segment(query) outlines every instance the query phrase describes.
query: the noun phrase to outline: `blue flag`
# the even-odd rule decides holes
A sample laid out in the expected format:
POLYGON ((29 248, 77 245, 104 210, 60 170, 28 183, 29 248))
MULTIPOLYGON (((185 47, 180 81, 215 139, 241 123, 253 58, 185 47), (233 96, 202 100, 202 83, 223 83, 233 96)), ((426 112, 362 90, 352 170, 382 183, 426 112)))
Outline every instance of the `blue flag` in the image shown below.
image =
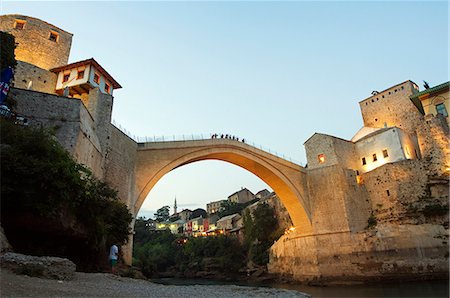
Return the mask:
POLYGON ((0 104, 2 104, 6 98, 8 94, 10 88, 10 84, 13 76, 13 71, 11 67, 8 67, 1 72, 0 77, 0 104))

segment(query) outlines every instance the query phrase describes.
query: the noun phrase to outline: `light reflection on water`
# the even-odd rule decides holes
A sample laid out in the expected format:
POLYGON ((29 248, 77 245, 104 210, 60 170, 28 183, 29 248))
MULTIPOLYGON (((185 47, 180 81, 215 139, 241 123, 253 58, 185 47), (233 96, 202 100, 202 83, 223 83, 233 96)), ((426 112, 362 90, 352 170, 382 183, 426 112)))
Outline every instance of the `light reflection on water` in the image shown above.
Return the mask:
POLYGON ((262 284, 231 282, 202 279, 190 279, 168 278, 162 279, 153 279, 152 282, 170 285, 193 285, 197 284, 204 285, 228 285, 257 286, 288 289, 300 291, 311 295, 315 298, 342 297, 358 297, 371 298, 380 297, 395 298, 424 297, 436 298, 441 297, 449 297, 449 284, 448 280, 428 281, 404 282, 365 285, 339 286, 313 287, 304 285, 284 284, 262 284))

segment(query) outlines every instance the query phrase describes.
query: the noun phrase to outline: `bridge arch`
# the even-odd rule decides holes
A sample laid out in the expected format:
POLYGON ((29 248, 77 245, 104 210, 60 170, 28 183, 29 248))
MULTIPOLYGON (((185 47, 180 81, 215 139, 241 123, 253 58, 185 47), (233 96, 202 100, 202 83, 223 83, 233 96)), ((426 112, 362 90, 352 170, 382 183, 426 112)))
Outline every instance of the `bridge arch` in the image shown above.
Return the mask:
POLYGON ((165 175, 176 168, 199 161, 208 160, 218 160, 230 163, 245 169, 257 176, 272 188, 277 194, 289 213, 294 225, 300 229, 302 233, 311 233, 311 224, 309 206, 306 195, 306 172, 304 168, 298 165, 244 143, 223 139, 166 142, 148 143, 140 143, 137 153, 137 158, 135 170, 136 183, 135 188, 136 193, 135 200, 132 204, 135 217, 139 211, 146 197, 159 180, 165 175))

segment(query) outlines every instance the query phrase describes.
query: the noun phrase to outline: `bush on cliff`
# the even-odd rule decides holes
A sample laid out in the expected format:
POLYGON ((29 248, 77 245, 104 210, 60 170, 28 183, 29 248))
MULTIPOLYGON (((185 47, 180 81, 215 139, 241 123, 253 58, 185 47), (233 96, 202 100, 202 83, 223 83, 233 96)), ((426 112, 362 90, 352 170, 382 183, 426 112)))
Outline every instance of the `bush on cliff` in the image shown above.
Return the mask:
POLYGON ((79 270, 91 271, 98 270, 102 262, 106 262, 108 246, 112 243, 122 244, 128 239, 129 227, 132 217, 125 205, 118 200, 117 193, 107 185, 94 177, 89 169, 75 161, 65 149, 47 131, 19 126, 1 119, 0 123, 1 143, 1 211, 2 223, 6 234, 14 249, 19 252, 37 255, 51 255, 67 257, 76 263, 79 270))

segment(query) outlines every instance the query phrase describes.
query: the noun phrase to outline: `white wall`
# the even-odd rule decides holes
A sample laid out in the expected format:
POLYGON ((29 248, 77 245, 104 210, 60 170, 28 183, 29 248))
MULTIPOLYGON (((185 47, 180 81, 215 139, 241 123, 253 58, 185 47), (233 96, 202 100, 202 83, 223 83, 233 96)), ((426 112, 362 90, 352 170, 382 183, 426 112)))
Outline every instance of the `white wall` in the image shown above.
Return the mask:
POLYGON ((99 71, 95 69, 95 67, 91 65, 91 70, 89 76, 89 81, 92 86, 97 87, 98 87, 101 92, 103 93, 112 95, 113 91, 113 88, 112 83, 107 80, 106 79, 99 71), (96 73, 100 76, 100 80, 99 84, 95 83, 94 80, 94 74, 96 73), (106 92, 105 89, 105 83, 107 83, 110 85, 110 89, 109 92, 106 92))
POLYGON ((69 70, 65 70, 58 73, 57 81, 56 86, 56 90, 60 90, 65 88, 66 87, 70 87, 87 83, 90 73, 90 65, 85 65, 87 66, 82 66, 74 68, 69 70), (85 74, 84 72, 84 77, 80 79, 77 79, 78 71, 79 70, 83 70, 84 68, 85 74), (63 78, 65 73, 66 74, 69 72, 70 76, 68 81, 63 83, 63 78))
POLYGON ((410 137, 399 128, 394 127, 370 137, 364 138, 356 142, 356 154, 358 159, 359 171, 362 173, 370 171, 386 163, 390 163, 402 160, 416 158, 414 150, 415 146, 410 137), (388 152, 388 157, 383 157, 383 152, 386 148, 388 152), (377 154, 377 161, 373 162, 373 154, 377 154), (362 165, 362 158, 366 157, 366 165, 362 165), (409 154, 406 154, 406 145, 409 149, 409 154))

